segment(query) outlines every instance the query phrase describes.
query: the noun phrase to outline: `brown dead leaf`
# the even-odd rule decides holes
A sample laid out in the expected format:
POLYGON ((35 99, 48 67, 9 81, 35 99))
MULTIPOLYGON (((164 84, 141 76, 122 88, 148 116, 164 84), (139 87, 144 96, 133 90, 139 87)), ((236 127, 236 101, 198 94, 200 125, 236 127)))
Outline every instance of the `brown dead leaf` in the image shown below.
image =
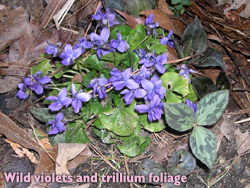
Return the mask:
POLYGON ((169 6, 166 2, 165 0, 157 0, 157 9, 161 10, 167 14, 173 15, 173 11, 169 8, 169 6))
POLYGON ((167 14, 164 12, 163 11, 154 9, 155 10, 145 10, 139 13, 147 17, 151 14, 155 15, 154 16, 154 23, 159 22, 159 26, 163 28, 164 29, 169 30, 167 31, 173 30, 173 33, 179 36, 180 38, 182 35, 182 34, 179 29, 175 27, 175 26, 169 17, 168 14, 167 14))
POLYGON ((170 148, 168 147, 160 147, 162 148, 157 148, 155 152, 154 151, 152 160, 157 161, 155 162, 160 162, 170 154, 170 150, 169 152, 170 148))
POLYGON ((142 23, 143 25, 145 22, 145 18, 141 17, 142 18, 137 18, 131 15, 129 15, 119 10, 116 10, 116 12, 117 12, 121 15, 127 20, 126 23, 128 26, 132 28, 132 29, 136 27, 137 25, 142 23))
POLYGON ((203 72, 205 75, 207 77, 211 79, 212 79, 213 83, 216 84, 216 80, 218 76, 221 71, 217 69, 205 69, 203 72))
POLYGON ((5 9, 0 11, 0 51, 2 51, 7 47, 22 37, 26 33, 27 23, 28 25, 27 19, 27 15, 24 9, 25 8, 19 7, 11 11, 6 8, 5 9))
MULTIPOLYGON (((46 170, 50 171, 50 170, 54 169, 54 162, 43 149, 40 145, 31 138, 24 130, 19 127, 10 119, 7 116, 0 112, 0 134, 2 134, 6 137, 13 142, 17 143, 26 148, 32 149, 38 152, 40 158, 40 162, 36 169, 35 174, 39 174, 44 171, 46 170)), ((54 149, 48 150, 47 150, 52 157, 55 158, 57 154, 57 147, 52 148, 54 149)))
POLYGON ((99 0, 92 0, 86 1, 87 0, 83 1, 82 2, 80 7, 79 5, 79 9, 78 8, 77 12, 79 11, 79 13, 77 15, 77 21, 81 21, 85 19, 88 16, 94 14, 97 7, 99 3, 99 0))
POLYGON ((38 141, 43 145, 43 148, 48 149, 52 149, 53 148, 50 143, 48 138, 44 138, 38 141))
POLYGON ((179 59, 176 51, 175 48, 172 48, 167 45, 167 50, 168 48, 167 53, 167 59, 170 60, 174 60, 179 59))
POLYGON ((250 184, 246 185, 246 187, 244 188, 250 188, 250 184))
POLYGON ((39 25, 42 17, 43 15, 43 8, 44 8, 43 4, 43 0, 25 0, 25 5, 24 5, 27 10, 28 13, 30 17, 30 23, 35 25, 39 25))
POLYGON ((241 133, 240 129, 238 128, 234 133, 236 137, 236 143, 238 150, 237 148, 237 152, 239 155, 250 149, 250 135, 247 130, 245 133, 241 133))
POLYGON ((40 27, 31 24, 27 24, 26 33, 24 36, 10 46, 9 57, 9 61, 11 62, 15 62, 15 66, 7 68, 6 71, 6 76, 2 79, 1 77, 0 82, 0 93, 4 93, 9 91, 14 88, 18 86, 16 85, 21 82, 23 77, 28 69, 27 67, 31 64, 31 62, 36 60, 39 56, 41 54, 45 53, 44 50, 47 45, 47 41, 49 41, 53 44, 56 44, 58 41, 58 33, 55 29, 52 35, 53 36, 46 31, 42 31, 40 27))
POLYGON ((66 174, 70 174, 66 166, 67 162, 77 157, 87 146, 86 144, 68 143, 59 143, 58 146, 58 154, 56 160, 56 173, 57 175, 66 174), (60 166, 58 165, 59 163, 60 165, 60 166))
POLYGON ((47 5, 45 10, 43 14, 43 17, 41 27, 44 28, 46 27, 49 22, 53 17, 64 5, 67 1, 68 0, 52 0, 54 1, 49 1, 48 5, 47 5))
POLYGON ((70 169, 75 169, 78 165, 83 163, 87 161, 87 159, 91 157, 92 156, 92 152, 90 150, 88 146, 84 151, 85 152, 80 153, 77 157, 67 163, 67 169, 72 170, 70 169))
POLYGON ((228 140, 230 140, 232 129, 232 125, 234 124, 233 120, 229 118, 225 115, 223 115, 223 121, 220 127, 220 130, 222 133, 227 139, 228 140))

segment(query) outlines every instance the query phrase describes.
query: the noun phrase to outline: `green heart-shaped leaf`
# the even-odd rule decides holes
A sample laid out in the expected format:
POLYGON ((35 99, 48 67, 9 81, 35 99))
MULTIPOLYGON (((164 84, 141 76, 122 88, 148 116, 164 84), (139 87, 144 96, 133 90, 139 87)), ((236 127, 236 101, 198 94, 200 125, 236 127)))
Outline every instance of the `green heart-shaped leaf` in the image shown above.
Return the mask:
POLYGON ((199 101, 197 105, 196 121, 198 126, 199 125, 206 126, 215 124, 219 119, 224 111, 228 103, 229 97, 229 90, 220 90, 222 91, 218 91, 211 93, 208 94, 199 101))
POLYGON ((200 126, 195 126, 190 137, 190 146, 194 155, 203 163, 209 168, 211 168, 213 163, 215 159, 216 153, 217 144, 216 139, 213 133, 210 131, 200 126))
POLYGON ((165 117, 168 124, 172 129, 183 132, 184 131, 186 131, 192 129, 194 125, 194 112, 187 104, 181 103, 165 103, 164 105, 165 117))
POLYGON ((182 102, 182 97, 185 97, 189 92, 188 80, 183 78, 182 76, 180 77, 177 73, 173 72, 168 72, 164 74, 163 74, 161 78, 162 80, 162 86, 166 88, 166 98, 168 103, 178 103, 182 102), (179 93, 181 95, 178 95, 179 93), (176 94, 177 92, 178 94, 176 94))
POLYGON ((149 122, 147 115, 148 114, 140 114, 139 117, 139 122, 143 125, 144 129, 145 129, 151 132, 158 132, 164 129, 165 127, 165 126, 162 121, 159 120, 158 122, 149 122))
POLYGON ((104 113, 106 114, 100 114, 99 118, 104 127, 109 130, 118 135, 123 136, 127 136, 133 133, 134 132, 137 125, 138 120, 138 116, 135 112, 134 110, 135 106, 136 103, 134 101, 128 106, 127 107, 123 101, 121 101, 120 106, 112 110, 112 114, 104 113))

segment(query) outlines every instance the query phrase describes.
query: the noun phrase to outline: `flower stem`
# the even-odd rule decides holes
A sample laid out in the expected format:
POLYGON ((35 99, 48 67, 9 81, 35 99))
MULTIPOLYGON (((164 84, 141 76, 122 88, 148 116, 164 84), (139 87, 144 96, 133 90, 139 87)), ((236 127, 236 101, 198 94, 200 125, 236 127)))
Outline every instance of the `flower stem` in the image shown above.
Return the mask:
POLYGON ((135 49, 140 45, 146 40, 148 39, 150 35, 149 35, 146 37, 141 41, 140 42, 134 49, 135 49))

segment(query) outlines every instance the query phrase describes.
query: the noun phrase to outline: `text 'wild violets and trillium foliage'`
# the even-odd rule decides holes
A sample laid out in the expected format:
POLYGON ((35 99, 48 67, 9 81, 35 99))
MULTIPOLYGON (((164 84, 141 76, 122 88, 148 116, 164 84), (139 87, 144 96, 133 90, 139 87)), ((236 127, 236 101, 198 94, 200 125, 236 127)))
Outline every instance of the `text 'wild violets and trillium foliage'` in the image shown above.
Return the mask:
POLYGON ((52 60, 57 56, 61 57, 61 62, 56 64, 50 64, 51 59, 48 59, 48 55, 43 55, 43 60, 33 67, 30 75, 23 79, 23 83, 18 84, 19 90, 17 97, 28 101, 33 90, 37 95, 42 95, 45 88, 50 91, 44 103, 48 108, 31 109, 32 114, 41 121, 47 124, 49 137, 52 144, 60 142, 71 143, 85 143, 90 142, 83 128, 94 123, 93 131, 105 144, 115 143, 120 140, 117 146, 121 153, 133 157, 141 154, 150 142, 150 138, 139 136, 142 128, 151 132, 158 132, 164 129, 167 124, 173 129, 181 132, 193 129, 190 138, 190 145, 194 155, 211 169, 215 157, 216 149, 216 141, 214 135, 203 127, 215 124, 227 106, 229 94, 225 74, 219 88, 215 87, 211 92, 203 87, 202 81, 195 81, 200 77, 197 71, 193 70, 190 65, 197 67, 215 66, 224 68, 221 54, 217 50, 206 48, 207 41, 206 34, 197 18, 189 25, 184 33, 180 44, 174 40, 172 31, 165 31, 159 27, 159 23, 154 23, 154 15, 150 15, 146 18, 145 25, 139 24, 133 29, 125 25, 120 25, 115 20, 115 15, 108 9, 103 13, 100 7, 96 14, 92 16, 96 23, 97 32, 89 34, 89 40, 83 36, 75 46, 67 44, 61 49, 61 44, 52 44, 48 42, 45 52, 53 56, 52 60), (184 58, 191 55, 190 59, 184 61, 180 64, 168 64, 167 45, 176 49, 180 58, 184 58), (82 81, 73 81, 77 75, 81 75, 82 81), (196 93, 203 97, 196 103, 197 97, 196 93), (190 73, 195 74, 195 79, 190 73))

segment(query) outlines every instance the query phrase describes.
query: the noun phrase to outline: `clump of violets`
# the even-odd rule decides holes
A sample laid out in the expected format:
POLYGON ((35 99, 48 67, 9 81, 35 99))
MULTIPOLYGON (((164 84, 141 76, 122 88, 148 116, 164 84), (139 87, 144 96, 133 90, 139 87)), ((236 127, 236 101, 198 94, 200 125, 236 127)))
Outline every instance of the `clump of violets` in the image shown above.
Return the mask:
POLYGON ((97 21, 97 27, 104 26, 108 26, 108 22, 110 27, 111 27, 115 24, 117 24, 119 23, 114 21, 115 17, 115 14, 114 13, 110 13, 110 9, 108 8, 107 7, 106 12, 103 13, 101 10, 101 6, 100 6, 97 11, 96 15, 92 15, 92 18, 97 21))
POLYGON ((159 22, 155 23, 154 22, 154 16, 155 15, 151 14, 146 18, 145 23, 145 24, 148 28, 147 29, 147 33, 148 35, 152 33, 153 37, 156 33, 156 27, 159 27, 159 22))
POLYGON ((55 45, 52 44, 47 41, 48 45, 45 49, 45 51, 48 55, 49 54, 53 55, 53 57, 56 57, 59 51, 59 48, 56 46, 59 46, 60 47, 62 43, 58 43, 55 45))
POLYGON ((17 92, 17 97, 24 100, 28 98, 29 95, 29 89, 31 90, 35 92, 36 94, 41 95, 43 93, 44 89, 43 90, 44 86, 46 88, 48 86, 44 85, 52 81, 51 80, 48 76, 42 76, 43 72, 41 71, 37 71, 33 76, 29 75, 29 77, 23 78, 23 83, 18 84, 18 88, 20 89, 18 93, 17 92), (28 86, 29 88, 28 90, 28 86))
POLYGON ((182 67, 176 67, 177 70, 180 70, 179 75, 179 76, 183 76, 185 78, 183 79, 188 79, 188 82, 191 83, 190 77, 189 74, 192 73, 197 73, 199 72, 192 70, 194 69, 188 69, 186 65, 184 64, 182 65, 180 66, 182 67))
POLYGON ((64 52, 61 53, 60 58, 64 59, 62 60, 62 64, 65 66, 66 66, 74 64, 74 60, 78 58, 82 53, 82 48, 74 48, 74 50, 70 44, 67 44, 64 48, 64 52))
POLYGON ((48 121, 47 124, 51 124, 52 128, 48 133, 48 134, 53 135, 64 131, 65 129, 64 125, 66 124, 64 123, 68 123, 66 121, 62 122, 62 121, 64 118, 63 113, 58 113, 55 117, 55 121, 48 121))

